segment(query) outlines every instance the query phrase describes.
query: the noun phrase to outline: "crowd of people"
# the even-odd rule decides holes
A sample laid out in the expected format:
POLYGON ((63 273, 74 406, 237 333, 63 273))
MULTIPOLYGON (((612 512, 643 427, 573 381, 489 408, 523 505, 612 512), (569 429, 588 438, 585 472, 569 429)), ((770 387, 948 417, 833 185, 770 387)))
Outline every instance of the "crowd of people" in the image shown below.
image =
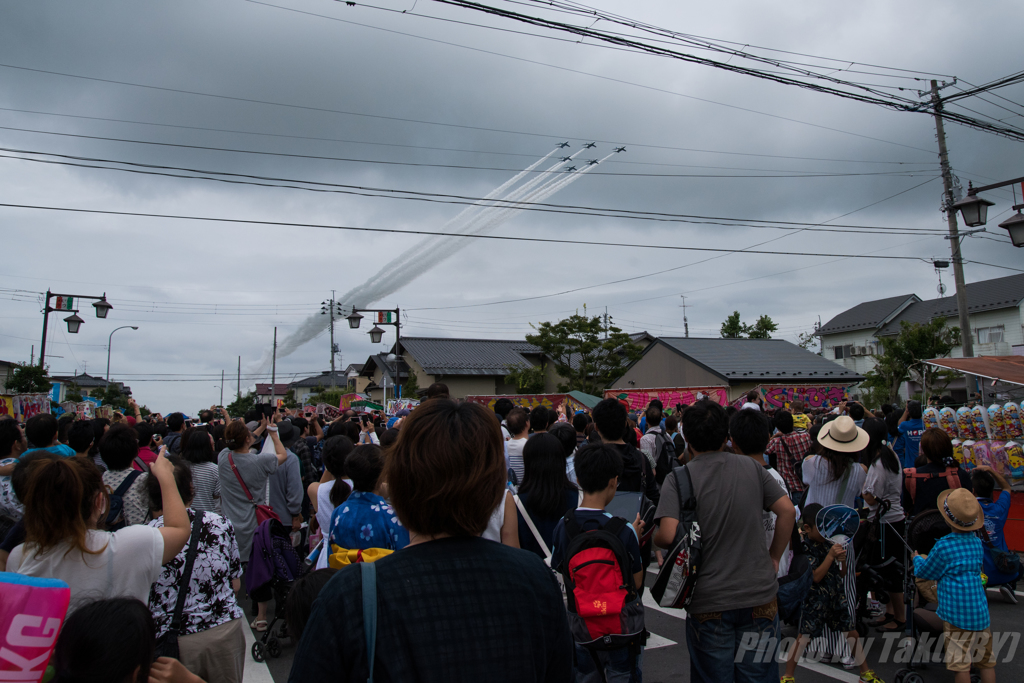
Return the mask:
POLYGON ((296 643, 290 681, 639 681, 643 680, 645 572, 667 564, 694 513, 700 526, 701 563, 685 610, 690 681, 792 681, 807 644, 832 637, 864 683, 880 682, 862 652, 863 627, 902 633, 908 620, 903 569, 908 519, 936 510, 950 532, 906 569, 933 586, 931 607, 920 606, 920 619, 946 634, 947 667, 963 682, 974 667, 985 683, 995 680, 984 575, 1013 603, 1018 574, 1007 574, 1004 527, 1009 511, 1009 482, 987 466, 964 472, 944 431, 922 427, 920 403, 871 411, 855 400, 812 412, 796 400, 787 409, 767 410, 755 391, 739 409, 707 401, 666 407, 655 399, 639 415, 612 397, 576 414, 539 405, 529 410, 502 398, 492 408, 451 399, 444 384, 434 384, 419 405, 392 417, 347 410, 336 420, 261 405, 235 418, 216 406, 191 420, 181 413, 88 420, 39 414, 24 423, 0 418, 0 507, 6 531, 0 549, 0 570, 66 582, 72 599, 50 663, 53 681, 241 682, 247 656, 245 628, 264 634, 281 614, 287 624, 279 633, 296 643), (837 506, 857 509, 879 535, 864 551, 882 582, 858 587, 854 544, 831 540, 822 527, 822 512, 837 506), (297 557, 282 586, 276 533, 297 557), (794 647, 778 652, 784 620, 797 636, 794 647), (873 622, 860 624, 864 602, 876 607, 873 622))

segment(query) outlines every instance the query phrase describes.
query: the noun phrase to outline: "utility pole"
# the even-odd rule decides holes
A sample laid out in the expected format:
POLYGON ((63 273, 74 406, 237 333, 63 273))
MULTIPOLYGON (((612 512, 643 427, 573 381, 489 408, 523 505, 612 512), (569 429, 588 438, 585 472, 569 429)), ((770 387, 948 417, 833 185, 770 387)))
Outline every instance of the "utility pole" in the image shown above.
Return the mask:
MULTIPOLYGON (((961 334, 962 355, 966 358, 973 357, 973 340, 969 317, 967 297, 961 252, 961 245, 956 216, 956 211, 952 207, 956 200, 953 193, 953 182, 951 168, 949 162, 943 123, 941 115, 942 101, 939 95, 939 88, 936 80, 931 80, 931 94, 944 190, 944 209, 947 219, 954 274, 956 296, 961 334)), ((971 388, 975 386, 976 381, 973 375, 965 374, 966 388, 969 400, 971 388)))
POLYGON ((220 388, 220 400, 219 405, 223 407, 224 401, 223 402, 224 387, 224 381, 225 373, 223 369, 222 371, 221 381, 220 388))
POLYGON ((240 364, 241 358, 239 355, 238 358, 237 393, 236 400, 240 400, 241 396, 240 387, 240 364))
POLYGON ((273 352, 272 361, 272 372, 271 395, 271 405, 276 408, 276 359, 277 337, 277 328, 275 325, 274 330, 273 352))
POLYGON ((604 338, 607 339, 608 337, 608 309, 606 305, 604 316, 604 338))
POLYGON ((683 310, 684 327, 685 337, 687 338, 689 337, 688 326, 688 320, 686 312, 687 305, 686 302, 686 296, 681 294, 681 298, 683 302, 681 306, 683 310))
POLYGON ((330 346, 331 354, 331 383, 332 389, 335 385, 335 352, 334 329, 335 290, 332 290, 332 296, 330 304, 330 346))

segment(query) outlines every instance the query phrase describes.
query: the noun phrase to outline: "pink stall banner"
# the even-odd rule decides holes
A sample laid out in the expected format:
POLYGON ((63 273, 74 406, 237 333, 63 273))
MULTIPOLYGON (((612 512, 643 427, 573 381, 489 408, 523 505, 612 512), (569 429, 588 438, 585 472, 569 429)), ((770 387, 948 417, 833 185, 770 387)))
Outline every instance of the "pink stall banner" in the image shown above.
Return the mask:
POLYGON ((691 405, 705 398, 724 406, 728 401, 728 389, 724 386, 665 388, 615 389, 605 389, 604 398, 615 398, 621 401, 625 401, 629 410, 634 411, 644 411, 652 400, 656 399, 660 400, 666 410, 674 410, 676 405, 682 403, 691 405))
POLYGON ((69 606, 70 590, 65 582, 54 579, 42 579, 4 572, 0 574, 0 664, 0 681, 14 681, 36 683, 43 681, 47 666, 69 606))

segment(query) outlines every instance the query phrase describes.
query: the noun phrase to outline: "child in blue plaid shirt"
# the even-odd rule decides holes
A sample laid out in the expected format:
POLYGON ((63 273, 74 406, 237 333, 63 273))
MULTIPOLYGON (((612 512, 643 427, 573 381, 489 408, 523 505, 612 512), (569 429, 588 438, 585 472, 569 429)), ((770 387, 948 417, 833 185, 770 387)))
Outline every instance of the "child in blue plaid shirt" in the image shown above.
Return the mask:
POLYGON ((937 541, 930 554, 926 557, 914 552, 914 567, 917 578, 938 581, 938 607, 937 614, 943 623, 946 646, 945 658, 947 669, 955 673, 955 683, 969 683, 971 664, 980 670, 982 683, 995 683, 995 658, 993 654, 988 605, 982 580, 983 544, 975 532, 984 526, 984 514, 978 501, 970 491, 962 489, 945 490, 937 499, 937 507, 952 532, 937 541))

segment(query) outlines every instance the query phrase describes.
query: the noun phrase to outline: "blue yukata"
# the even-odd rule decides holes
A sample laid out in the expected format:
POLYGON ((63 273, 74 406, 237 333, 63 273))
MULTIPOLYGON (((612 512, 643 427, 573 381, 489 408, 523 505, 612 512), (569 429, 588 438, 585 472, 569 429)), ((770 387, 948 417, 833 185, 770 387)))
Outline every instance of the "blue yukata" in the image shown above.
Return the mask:
MULTIPOLYGON (((393 509, 384 498, 373 493, 358 491, 354 491, 345 501, 334 510, 331 520, 329 538, 332 559, 345 551, 379 549, 391 552, 402 549, 409 544, 410 537, 406 528, 401 525, 393 509)), ((357 561, 365 561, 361 556, 357 561)))

